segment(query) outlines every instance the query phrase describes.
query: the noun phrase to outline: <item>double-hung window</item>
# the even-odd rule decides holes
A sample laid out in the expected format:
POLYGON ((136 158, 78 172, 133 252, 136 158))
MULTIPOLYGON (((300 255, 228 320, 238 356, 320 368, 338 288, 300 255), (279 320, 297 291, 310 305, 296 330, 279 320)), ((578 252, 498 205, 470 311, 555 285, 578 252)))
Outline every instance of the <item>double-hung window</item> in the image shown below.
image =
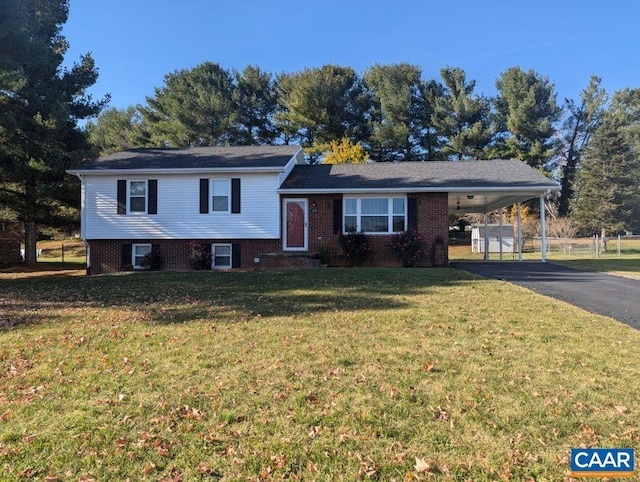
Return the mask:
POLYGON ((343 227, 345 232, 362 232, 374 234, 401 232, 406 229, 406 198, 402 197, 364 197, 360 198, 344 198, 344 223, 343 227))
POLYGON ((147 210, 147 181, 129 181, 129 212, 134 213, 134 212, 145 213, 147 210))
POLYGON ((157 214, 158 210, 158 179, 138 180, 131 180, 121 179, 117 181, 117 215, 138 214, 157 214))
POLYGON ((230 181, 227 179, 214 179, 211 181, 212 203, 212 212, 229 212, 230 204, 230 181))
POLYGON ((199 210, 200 214, 219 213, 224 213, 237 214, 241 213, 241 178, 236 178, 226 179, 222 178, 214 179, 202 178, 200 181, 200 189, 199 210))
POLYGON ((142 269, 142 262, 145 256, 151 252, 152 246, 151 244, 132 244, 132 265, 134 269, 142 269))

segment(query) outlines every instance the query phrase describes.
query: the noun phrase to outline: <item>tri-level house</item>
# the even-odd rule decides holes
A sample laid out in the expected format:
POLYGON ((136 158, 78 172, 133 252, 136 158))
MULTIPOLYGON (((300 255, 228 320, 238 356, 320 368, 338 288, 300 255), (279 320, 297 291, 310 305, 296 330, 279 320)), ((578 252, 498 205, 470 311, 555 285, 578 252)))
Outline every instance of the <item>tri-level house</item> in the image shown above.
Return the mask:
POLYGON ((211 250, 212 269, 257 269, 311 266, 315 263, 314 255, 323 250, 332 253, 331 264, 344 264, 337 235, 350 231, 365 232, 370 236, 372 248, 368 264, 375 266, 399 266, 390 248, 390 235, 412 228, 421 233, 427 244, 430 255, 424 264, 447 265, 448 214, 452 213, 487 212, 558 190, 556 184, 520 161, 409 162, 342 165, 306 165, 301 147, 295 146, 254 146, 249 147, 206 147, 175 149, 136 149, 113 154, 68 171, 81 179, 81 236, 87 246, 87 271, 93 275, 140 268, 143 257, 154 248, 161 254, 164 270, 186 270, 190 268, 191 242, 195 242, 211 250))

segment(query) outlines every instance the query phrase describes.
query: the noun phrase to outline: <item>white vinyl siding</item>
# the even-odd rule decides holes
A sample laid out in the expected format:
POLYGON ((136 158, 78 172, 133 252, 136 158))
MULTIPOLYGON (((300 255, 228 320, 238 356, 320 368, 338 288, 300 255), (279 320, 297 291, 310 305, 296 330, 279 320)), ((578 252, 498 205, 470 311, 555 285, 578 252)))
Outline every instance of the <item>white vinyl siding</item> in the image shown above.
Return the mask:
POLYGON ((406 228, 406 216, 407 212, 406 205, 406 198, 392 197, 362 197, 360 198, 345 198, 343 210, 343 228, 344 232, 362 232, 372 234, 385 234, 404 231, 406 228))
POLYGON ((280 201, 278 193, 278 177, 277 173, 249 174, 238 175, 234 173, 225 175, 172 174, 152 175, 158 181, 157 194, 158 215, 117 216, 117 180, 126 177, 121 174, 114 176, 84 176, 83 232, 86 239, 201 239, 205 238, 240 239, 280 239, 280 201), (219 212, 212 216, 201 215, 199 208, 199 179, 204 177, 230 179, 235 176, 241 179, 241 213, 219 212))

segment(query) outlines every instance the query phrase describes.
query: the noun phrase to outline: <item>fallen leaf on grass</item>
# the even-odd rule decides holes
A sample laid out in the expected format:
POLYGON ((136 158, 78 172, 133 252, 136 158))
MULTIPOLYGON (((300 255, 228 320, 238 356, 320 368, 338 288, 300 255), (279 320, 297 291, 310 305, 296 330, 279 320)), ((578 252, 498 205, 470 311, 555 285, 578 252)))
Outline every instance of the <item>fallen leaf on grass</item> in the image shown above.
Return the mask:
POLYGON ((150 473, 154 470, 156 466, 155 465, 153 462, 148 462, 143 469, 142 472, 146 475, 150 473))
POLYGON ((18 477, 19 479, 28 478, 32 478, 35 474, 35 470, 31 468, 27 468, 18 473, 18 477))
POLYGON ((430 464, 423 459, 416 457, 415 456, 416 465, 415 463, 415 468, 417 472, 428 472, 430 468, 430 464))

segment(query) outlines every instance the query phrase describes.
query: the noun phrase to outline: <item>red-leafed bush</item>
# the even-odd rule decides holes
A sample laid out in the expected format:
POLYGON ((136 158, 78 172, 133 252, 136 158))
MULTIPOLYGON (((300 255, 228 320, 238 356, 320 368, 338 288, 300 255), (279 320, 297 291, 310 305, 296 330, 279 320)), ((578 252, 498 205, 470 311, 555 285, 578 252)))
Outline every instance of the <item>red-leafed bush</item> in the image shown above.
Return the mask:
POLYGON ((370 254, 371 249, 368 237, 363 233, 350 232, 346 234, 339 234, 338 239, 339 243, 342 248, 345 257, 351 266, 358 266, 362 264, 370 254))
POLYGON ((426 254, 426 244, 421 234, 414 229, 410 229, 404 232, 392 235, 391 240, 391 246, 392 250, 404 267, 411 267, 415 266, 425 258, 426 254))

